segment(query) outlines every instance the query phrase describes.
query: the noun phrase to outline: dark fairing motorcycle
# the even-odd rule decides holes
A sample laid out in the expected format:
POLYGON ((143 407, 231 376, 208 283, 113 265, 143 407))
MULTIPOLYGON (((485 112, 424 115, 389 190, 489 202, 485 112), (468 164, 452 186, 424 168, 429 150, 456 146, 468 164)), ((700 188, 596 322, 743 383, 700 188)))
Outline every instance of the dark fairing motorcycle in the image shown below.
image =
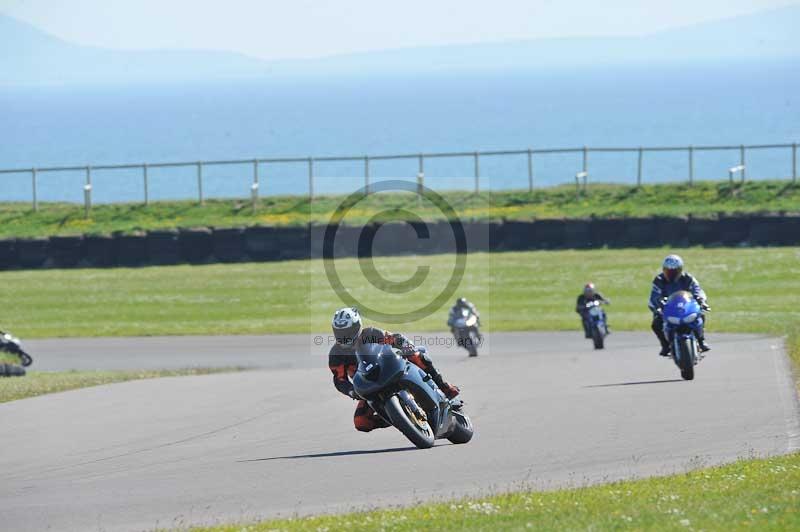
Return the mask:
POLYGON ((698 345, 697 338, 695 332, 704 324, 703 311, 690 292, 680 291, 673 294, 667 299, 662 308, 665 334, 670 343, 673 360, 680 370, 683 380, 692 380, 694 376, 694 367, 703 357, 698 345))
MULTIPOLYGON (((6 332, 0 331, 0 352, 6 352, 18 357, 21 365, 24 367, 30 366, 33 361, 32 357, 25 352, 22 348, 19 339, 6 332)), ((25 370, 21 367, 10 364, 0 364, 0 376, 20 376, 25 375, 25 370)))
POLYGON ((459 346, 464 347, 468 352, 470 357, 475 357, 479 355, 477 349, 482 339, 479 330, 478 317, 467 308, 460 308, 451 319, 450 326, 457 342, 459 346))
POLYGON ((585 305, 585 310, 583 316, 584 322, 584 329, 590 334, 595 349, 604 349, 604 341, 608 333, 605 313, 602 308, 600 300, 589 301, 585 305))
POLYGON ((418 448, 431 448, 436 439, 447 439, 455 444, 468 443, 474 434, 471 420, 463 410, 463 402, 458 398, 448 399, 425 371, 398 354, 388 344, 366 343, 357 348, 358 368, 353 378, 354 392, 366 401, 379 416, 399 430, 418 448))

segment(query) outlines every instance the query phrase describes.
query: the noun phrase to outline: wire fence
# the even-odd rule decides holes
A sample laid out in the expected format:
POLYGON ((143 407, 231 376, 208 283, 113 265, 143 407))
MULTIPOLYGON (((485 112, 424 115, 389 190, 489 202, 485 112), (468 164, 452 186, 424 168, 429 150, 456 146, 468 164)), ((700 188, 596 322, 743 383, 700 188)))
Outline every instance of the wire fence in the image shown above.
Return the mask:
MULTIPOLYGON (((303 178, 296 172, 285 190, 287 194, 315 196, 322 176, 318 170, 320 165, 331 163, 346 163, 350 166, 349 175, 353 177, 353 165, 358 165, 364 189, 368 190, 375 177, 374 166, 389 161, 406 161, 403 172, 416 172, 415 178, 418 183, 429 186, 438 179, 426 173, 426 166, 443 159, 458 159, 471 165, 471 184, 465 185, 463 178, 467 172, 459 171, 462 179, 457 182, 441 179, 439 184, 450 183, 453 189, 470 189, 476 193, 492 188, 482 182, 482 166, 494 158, 521 158, 524 162, 524 168, 515 167, 520 174, 504 188, 527 189, 532 192, 535 186, 542 186, 537 181, 537 165, 546 156, 569 154, 577 155, 577 160, 571 161, 569 167, 560 166, 561 183, 573 176, 579 192, 586 189, 589 182, 602 182, 601 178, 594 179, 590 166, 593 154, 631 154, 636 157, 635 185, 640 186, 645 182, 647 155, 671 152, 684 153, 686 172, 684 176, 674 175, 667 181, 684 181, 691 185, 697 181, 695 155, 704 152, 735 152, 728 160, 732 166, 722 167, 716 176, 724 176, 726 171, 729 180, 743 182, 748 178, 748 158, 754 151, 777 150, 790 156, 791 164, 783 170, 772 170, 777 175, 759 176, 763 178, 790 179, 793 183, 797 183, 797 161, 798 143, 779 144, 660 147, 592 147, 450 152, 382 155, 267 158, 124 164, 43 167, 0 169, 0 174, 30 175, 30 201, 34 211, 39 209, 41 187, 40 176, 46 173, 71 173, 73 178, 70 190, 77 188, 74 179, 76 173, 81 175, 82 201, 88 214, 92 204, 94 189, 93 176, 102 171, 128 171, 128 178, 140 183, 125 183, 139 188, 137 201, 149 204, 153 198, 151 193, 152 173, 157 170, 182 168, 193 174, 194 184, 189 185, 185 171, 182 177, 181 191, 188 197, 194 196, 200 204, 217 193, 207 191, 209 180, 204 174, 214 168, 234 166, 249 167, 249 170, 236 169, 237 180, 248 174, 248 187, 237 185, 241 197, 248 196, 255 206, 262 192, 269 184, 268 176, 279 166, 292 165, 304 167, 303 178), (307 177, 307 189, 301 181, 307 177)), ((132 201, 128 196, 115 198, 110 194, 111 201, 132 201)), ((335 186, 337 192, 352 192, 345 187, 335 186)), ((352 190, 362 185, 350 179, 352 190)))

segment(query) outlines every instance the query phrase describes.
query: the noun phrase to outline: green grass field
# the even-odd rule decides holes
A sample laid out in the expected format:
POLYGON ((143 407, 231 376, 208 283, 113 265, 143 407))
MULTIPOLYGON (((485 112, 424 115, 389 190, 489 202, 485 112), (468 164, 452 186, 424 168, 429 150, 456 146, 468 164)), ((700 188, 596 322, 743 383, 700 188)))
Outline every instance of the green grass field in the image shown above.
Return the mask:
MULTIPOLYGON (((595 216, 631 216, 709 214, 739 212, 787 211, 800 213, 800 186, 787 181, 755 181, 731 186, 728 182, 699 182, 692 186, 685 184, 648 185, 640 188, 623 185, 592 185, 585 196, 577 197, 573 185, 524 191, 473 194, 466 192, 447 192, 442 194, 462 219, 518 219, 595 216)), ((39 212, 33 213, 30 204, 0 204, 0 238, 123 232, 164 228, 201 226, 297 225, 311 222, 326 223, 345 196, 320 196, 311 201, 303 197, 263 197, 255 214, 248 200, 209 200, 203 207, 192 201, 153 203, 146 207, 141 204, 96 205, 89 219, 84 218, 83 206, 74 204, 41 204, 39 212)), ((362 224, 379 212, 388 211, 384 217, 395 217, 398 209, 410 209, 424 219, 437 219, 443 216, 433 205, 423 202, 418 205, 415 197, 408 194, 378 194, 361 201, 346 219, 347 223, 362 224)))
POLYGON ((468 499, 446 503, 421 505, 406 509, 381 510, 332 516, 268 521, 259 524, 237 525, 194 529, 209 532, 307 531, 336 530, 368 531, 377 530, 405 531, 428 530, 476 531, 481 530, 643 530, 670 531, 705 530, 757 530, 784 531, 800 529, 800 453, 787 456, 757 460, 745 460, 732 464, 668 477, 620 482, 578 489, 543 492, 523 492, 477 499, 468 499))

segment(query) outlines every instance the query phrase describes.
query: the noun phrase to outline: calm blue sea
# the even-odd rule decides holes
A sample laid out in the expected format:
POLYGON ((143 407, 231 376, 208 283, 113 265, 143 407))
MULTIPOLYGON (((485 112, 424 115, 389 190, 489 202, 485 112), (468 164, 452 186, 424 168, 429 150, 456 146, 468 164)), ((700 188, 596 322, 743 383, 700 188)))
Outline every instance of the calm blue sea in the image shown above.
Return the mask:
MULTIPOLYGON (((157 162, 264 157, 323 156, 598 146, 800 143, 800 69, 795 62, 755 64, 564 70, 543 72, 446 73, 414 77, 326 79, 282 79, 186 86, 138 86, 91 88, 0 88, 0 168, 28 168, 35 166, 157 162)), ((94 171, 94 201, 140 201, 143 195, 141 170, 94 171)), ((526 188, 528 181, 526 156, 481 158, 481 187, 526 188)), ((205 168, 204 191, 207 197, 246 197, 252 177, 252 165, 205 168)), ((261 194, 304 194, 308 191, 306 166, 301 164, 260 165, 261 194)), ((439 189, 473 187, 473 159, 428 159, 425 164, 426 184, 439 189)), ((195 169, 150 169, 150 199, 196 197, 195 169)), ((348 191, 363 184, 363 162, 315 164, 316 192, 348 191)), ((634 183, 637 171, 636 154, 590 154, 590 180, 634 183)), ((582 161, 579 154, 534 156, 535 187, 571 182, 582 161)), ((642 171, 645 183, 687 179, 688 165, 686 152, 646 154, 642 171)), ((83 172, 39 174, 39 200, 82 201, 83 172)), ((758 150, 747 154, 748 178, 771 178, 791 176, 791 150, 758 150)), ((725 179, 727 168, 738 163, 739 151, 695 153, 696 179, 725 179)), ((0 175, 0 201, 31 199, 31 175, 0 175)), ((417 160, 371 162, 371 178, 414 178, 417 160)))

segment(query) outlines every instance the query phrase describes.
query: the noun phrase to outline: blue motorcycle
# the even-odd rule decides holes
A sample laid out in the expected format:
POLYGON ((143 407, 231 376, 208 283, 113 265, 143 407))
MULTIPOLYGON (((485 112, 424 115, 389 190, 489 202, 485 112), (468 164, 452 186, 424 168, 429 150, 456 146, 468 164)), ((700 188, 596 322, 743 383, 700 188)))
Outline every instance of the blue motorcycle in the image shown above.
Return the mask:
POLYGON ((445 438, 456 444, 467 443, 472 438, 473 428, 471 420, 463 410, 463 404, 459 398, 448 399, 427 373, 395 352, 388 344, 366 343, 359 346, 357 350, 358 367, 353 379, 354 392, 366 401, 379 416, 399 430, 419 448, 431 448, 437 438, 445 438))
POLYGON ((608 334, 608 330, 605 313, 602 308, 601 301, 593 300, 586 303, 582 317, 584 321, 584 329, 587 334, 591 335, 595 349, 604 349, 604 339, 608 334))
POLYGON ((683 380, 692 380, 694 376, 694 367, 703 357, 698 345, 696 333, 703 325, 704 321, 702 309, 690 292, 680 291, 673 294, 667 299, 662 308, 665 334, 670 343, 673 360, 680 370, 683 380))

